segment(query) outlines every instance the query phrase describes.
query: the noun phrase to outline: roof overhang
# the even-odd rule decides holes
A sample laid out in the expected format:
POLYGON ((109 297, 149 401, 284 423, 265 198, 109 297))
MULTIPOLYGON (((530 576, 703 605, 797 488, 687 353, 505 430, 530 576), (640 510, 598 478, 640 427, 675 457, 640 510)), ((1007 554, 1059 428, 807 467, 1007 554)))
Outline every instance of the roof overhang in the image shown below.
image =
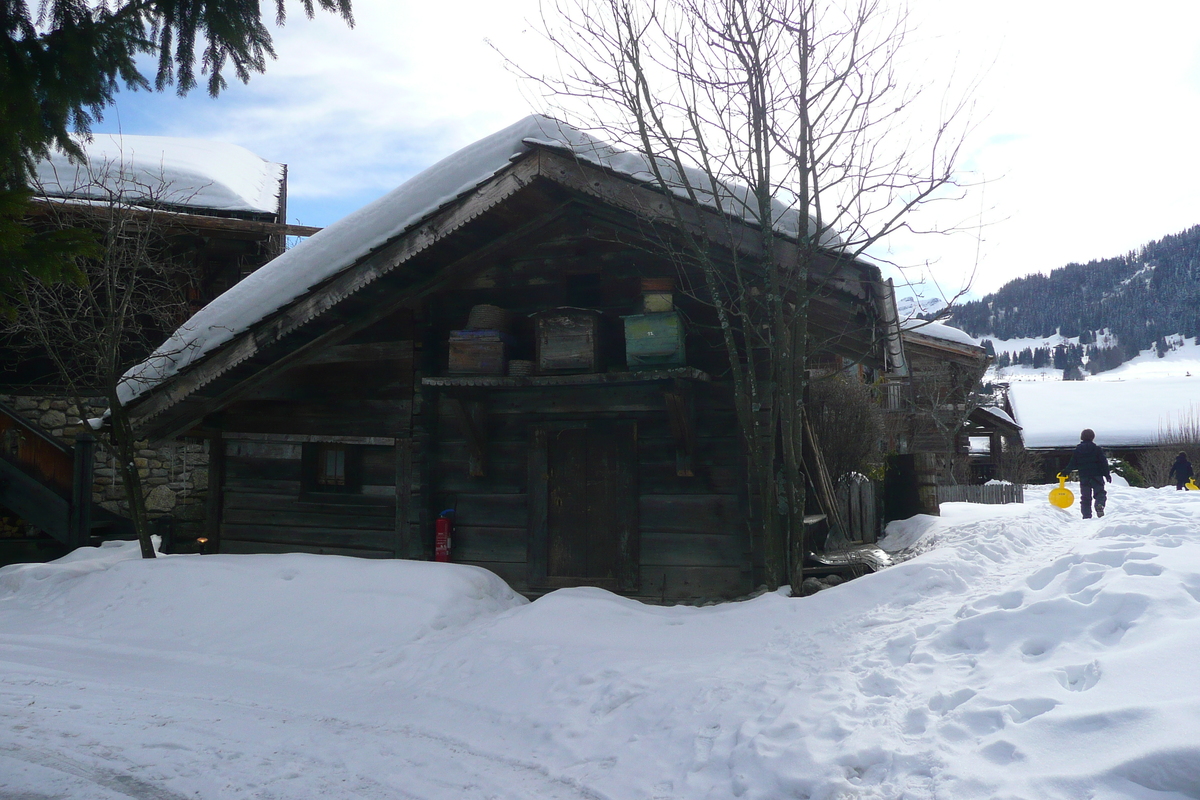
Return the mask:
MULTIPOLYGON (((553 222, 573 203, 562 196, 590 198, 652 225, 679 228, 757 261, 763 258, 762 238, 744 221, 670 199, 652 187, 550 148, 538 146, 470 191, 334 275, 133 400, 127 406, 138 434, 160 439, 182 434, 197 425, 206 415, 335 344, 400 309, 418 305, 426 296, 452 285, 477 266, 481 259, 553 222), (457 249, 452 245, 459 233, 486 220, 502 204, 516 202, 525 197, 534 211, 526 222, 482 243, 457 249), (554 193, 537 191, 551 185, 559 187, 554 193)), ((847 295, 855 302, 870 305, 882 288, 879 269, 831 251, 824 251, 831 270, 823 279, 827 288, 847 295)), ((799 245, 794 239, 779 235, 775 247, 781 259, 796 258, 799 245)))

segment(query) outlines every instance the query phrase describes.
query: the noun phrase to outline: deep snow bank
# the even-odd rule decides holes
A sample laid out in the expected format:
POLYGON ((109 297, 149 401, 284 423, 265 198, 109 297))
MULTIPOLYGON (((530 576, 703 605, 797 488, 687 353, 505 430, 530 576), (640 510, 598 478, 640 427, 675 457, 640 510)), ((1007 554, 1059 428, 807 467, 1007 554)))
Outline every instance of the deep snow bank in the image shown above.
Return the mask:
POLYGON ((473 619, 528 603, 493 573, 476 567, 409 561, 383 561, 302 554, 233 556, 164 556, 148 561, 140 559, 136 542, 113 542, 103 548, 82 548, 56 562, 0 568, 1 609, 19 608, 23 628, 88 641, 120 643, 141 648, 250 659, 275 665, 334 667, 410 644, 433 631, 466 627, 473 619))
POLYGON ((9 723, 0 746, 0 790, 107 798, 123 785, 155 797, 684 798, 1200 798, 1200 699, 1195 662, 1200 646, 1200 493, 1112 489, 1107 518, 1085 522, 1030 493, 1025 506, 946 505, 941 518, 911 522, 903 546, 917 555, 888 570, 800 600, 776 594, 709 608, 645 606, 595 589, 563 590, 526 604, 489 573, 464 567, 304 556, 188 557, 116 562, 51 583, 0 571, 0 712, 9 723))

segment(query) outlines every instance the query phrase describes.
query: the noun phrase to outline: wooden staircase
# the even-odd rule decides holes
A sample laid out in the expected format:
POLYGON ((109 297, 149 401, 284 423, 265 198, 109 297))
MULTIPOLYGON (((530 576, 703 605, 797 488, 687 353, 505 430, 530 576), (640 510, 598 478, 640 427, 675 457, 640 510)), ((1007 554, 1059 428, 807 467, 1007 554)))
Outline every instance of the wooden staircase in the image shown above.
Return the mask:
POLYGON ((30 524, 45 532, 70 549, 93 544, 95 540, 136 538, 131 521, 92 503, 94 440, 88 433, 81 434, 73 447, 52 436, 5 405, 0 404, 0 504, 30 524))

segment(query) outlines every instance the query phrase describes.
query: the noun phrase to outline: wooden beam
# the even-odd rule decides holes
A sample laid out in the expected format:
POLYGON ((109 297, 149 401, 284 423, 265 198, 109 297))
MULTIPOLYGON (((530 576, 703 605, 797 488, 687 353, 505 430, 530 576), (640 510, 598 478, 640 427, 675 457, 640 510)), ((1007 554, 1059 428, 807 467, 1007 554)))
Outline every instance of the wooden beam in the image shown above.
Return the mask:
POLYGON ((223 492, 225 481, 225 443, 218 435, 209 440, 208 479, 204 536, 209 540, 204 546, 203 550, 210 553, 220 552, 223 508, 223 492))
POLYGON ((84 432, 77 437, 74 446, 74 463, 71 499, 70 522, 67 545, 75 549, 90 544, 92 514, 92 490, 94 478, 94 456, 95 440, 90 433, 84 432))
POLYGON ((395 523, 396 535, 395 558, 411 558, 418 557, 414 553, 410 516, 412 505, 412 438, 397 437, 395 447, 395 523))
POLYGON ((218 434, 221 438, 229 440, 246 440, 258 442, 276 442, 297 444, 314 442, 377 446, 394 446, 397 440, 392 437, 347 435, 259 433, 250 433, 223 431, 218 434))
POLYGON ((547 432, 545 426, 533 426, 528 454, 527 494, 528 510, 528 581, 530 586, 545 586, 548 573, 548 483, 549 473, 547 432))
POLYGON ((304 360, 305 365, 406 360, 411 360, 413 353, 413 343, 409 341, 398 341, 351 345, 330 346, 304 360))
MULTIPOLYGON (((123 207, 118 210, 122 216, 171 228, 182 228, 191 232, 212 231, 257 235, 263 237, 282 235, 286 236, 309 237, 319 232, 323 228, 240 218, 189 213, 162 209, 145 209, 133 207, 123 207)), ((32 198, 32 207, 38 216, 48 215, 52 207, 67 209, 73 213, 100 215, 112 211, 114 207, 100 200, 95 203, 40 197, 32 198)))
POLYGON ((844 538, 848 538, 848 531, 838 509, 833 485, 817 440, 806 414, 803 418, 803 459, 806 469, 809 473, 809 479, 817 493, 819 504, 828 518, 831 535, 839 530, 844 538))
POLYGON ((479 400, 467 400, 447 395, 447 401, 468 446, 469 459, 468 471, 471 477, 484 477, 486 473, 486 453, 487 449, 486 410, 483 402, 479 400))
POLYGON ((693 462, 696 440, 694 414, 694 405, 690 383, 682 380, 676 380, 671 388, 665 391, 664 395, 670 427, 676 443, 676 476, 681 477, 694 477, 693 462))

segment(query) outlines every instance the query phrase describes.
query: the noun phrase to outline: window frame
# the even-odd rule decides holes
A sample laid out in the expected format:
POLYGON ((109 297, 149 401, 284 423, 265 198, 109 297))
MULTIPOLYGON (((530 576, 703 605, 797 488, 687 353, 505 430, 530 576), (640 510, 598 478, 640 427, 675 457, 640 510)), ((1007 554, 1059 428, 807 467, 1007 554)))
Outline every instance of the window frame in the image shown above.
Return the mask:
POLYGON ((362 475, 363 446, 341 442, 303 442, 302 449, 302 495, 325 495, 336 496, 361 495, 363 486, 362 475), (322 468, 326 461, 326 456, 332 452, 341 454, 342 468, 341 481, 323 479, 322 468))

